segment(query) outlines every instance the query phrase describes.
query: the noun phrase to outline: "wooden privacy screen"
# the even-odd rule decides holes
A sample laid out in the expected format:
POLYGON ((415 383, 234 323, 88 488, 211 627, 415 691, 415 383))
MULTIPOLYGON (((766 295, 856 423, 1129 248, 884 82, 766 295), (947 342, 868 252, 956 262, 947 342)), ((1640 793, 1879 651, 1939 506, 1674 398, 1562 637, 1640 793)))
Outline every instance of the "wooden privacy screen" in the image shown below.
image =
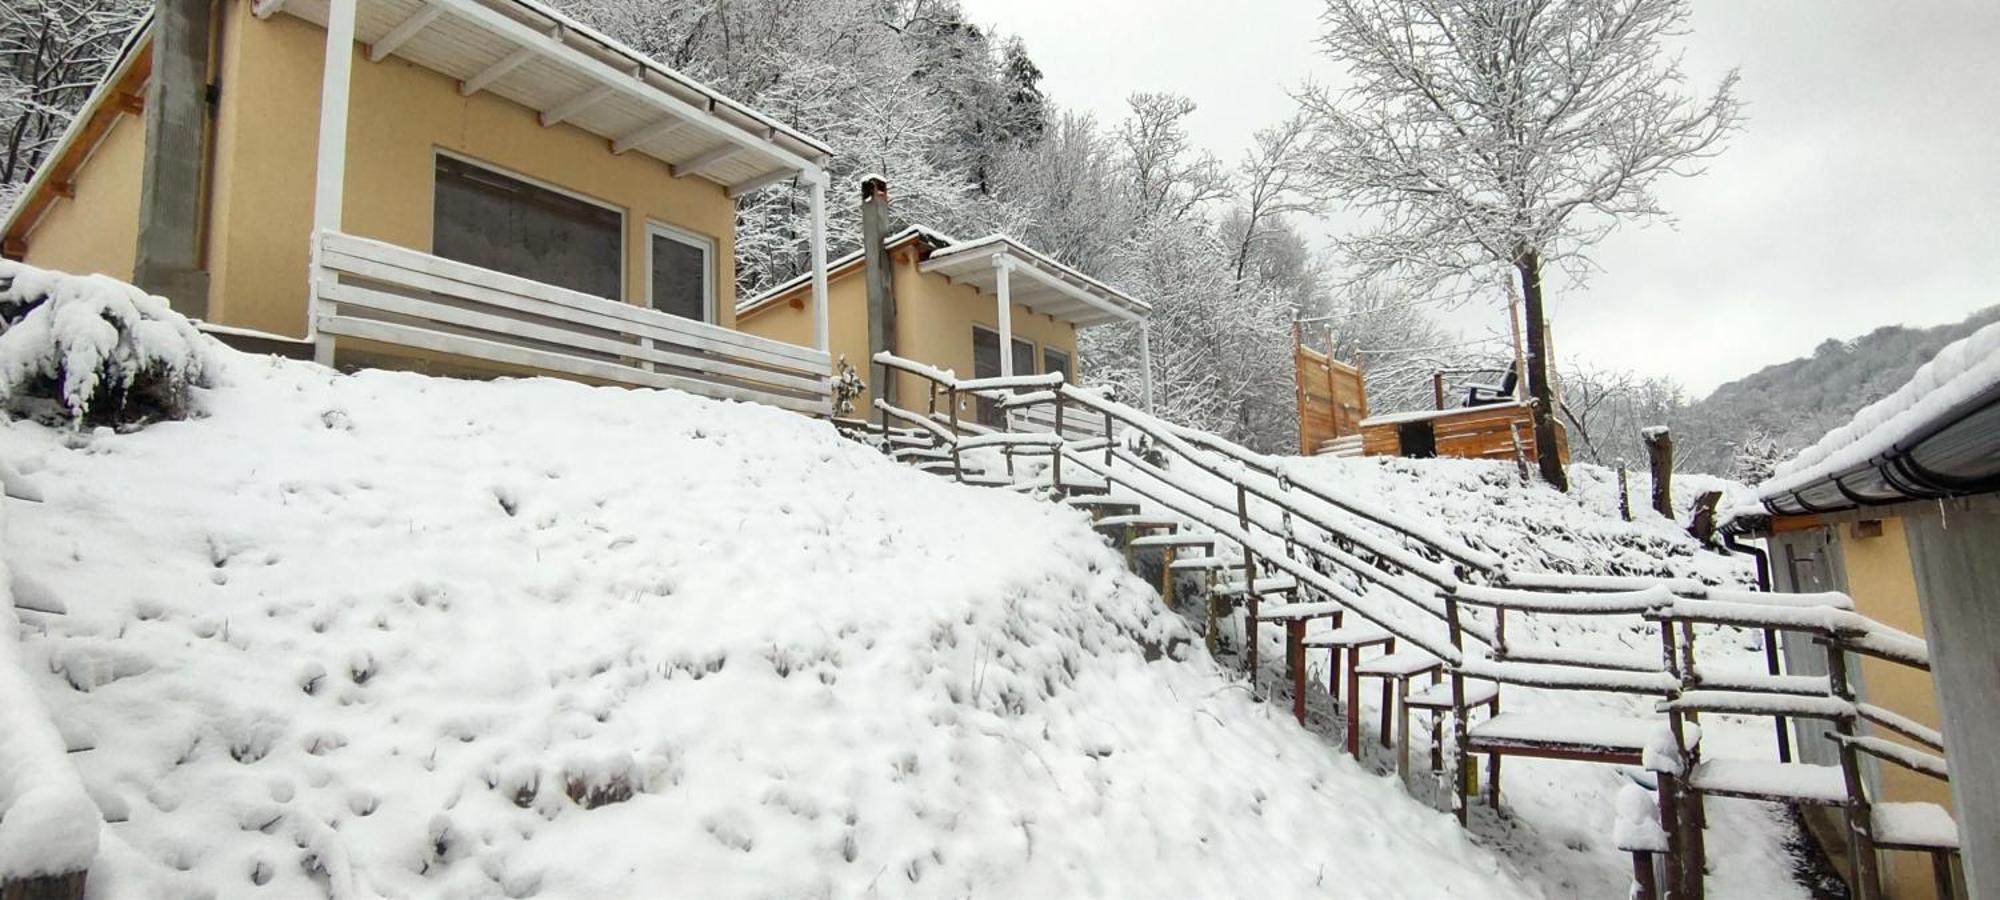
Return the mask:
POLYGON ((1325 354, 1304 346, 1295 339, 1295 378, 1301 455, 1310 455, 1317 452, 1326 440, 1359 433, 1359 424, 1368 414, 1361 373, 1357 368, 1331 359, 1325 354))

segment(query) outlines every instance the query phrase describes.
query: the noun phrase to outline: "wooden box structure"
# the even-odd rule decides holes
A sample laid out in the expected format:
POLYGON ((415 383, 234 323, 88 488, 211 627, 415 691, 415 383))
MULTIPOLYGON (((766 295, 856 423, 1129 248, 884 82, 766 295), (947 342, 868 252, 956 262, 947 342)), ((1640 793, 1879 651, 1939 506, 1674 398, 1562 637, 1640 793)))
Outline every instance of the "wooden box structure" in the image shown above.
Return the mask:
MULTIPOLYGON (((1533 463, 1539 459, 1530 405, 1512 402, 1466 408, 1427 410, 1368 418, 1360 423, 1363 453, 1368 456, 1440 457, 1509 460, 1519 457, 1533 463)), ((1566 464, 1569 456, 1564 430, 1557 424, 1557 451, 1566 464)))

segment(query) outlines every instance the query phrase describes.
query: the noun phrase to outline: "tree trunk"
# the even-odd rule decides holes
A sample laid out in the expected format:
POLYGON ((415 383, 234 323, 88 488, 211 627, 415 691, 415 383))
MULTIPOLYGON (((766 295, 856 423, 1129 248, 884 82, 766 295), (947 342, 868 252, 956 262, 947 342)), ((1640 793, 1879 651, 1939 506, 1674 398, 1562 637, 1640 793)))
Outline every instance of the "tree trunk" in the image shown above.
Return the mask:
POLYGON ((1568 491, 1568 481, 1559 450, 1553 391, 1548 375, 1549 369, 1545 339, 1545 313, 1541 274, 1541 262, 1537 252, 1529 250, 1522 253, 1517 264, 1522 283, 1527 333, 1527 376, 1539 469, 1543 479, 1560 491, 1568 491))

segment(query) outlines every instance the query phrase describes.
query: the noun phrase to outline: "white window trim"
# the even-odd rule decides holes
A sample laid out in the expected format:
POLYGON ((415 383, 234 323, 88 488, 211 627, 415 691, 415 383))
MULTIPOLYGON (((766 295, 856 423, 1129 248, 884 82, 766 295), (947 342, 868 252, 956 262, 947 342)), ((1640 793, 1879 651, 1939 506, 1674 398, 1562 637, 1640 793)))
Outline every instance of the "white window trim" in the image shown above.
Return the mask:
MULTIPOLYGON (((430 171, 432 208, 429 220, 433 230, 430 236, 431 246, 424 251, 435 256, 435 230, 437 186, 437 158, 442 157, 482 169, 619 214, 619 275, 620 297, 609 298, 626 303, 630 280, 630 254, 627 246, 630 211, 625 207, 563 187, 492 162, 465 154, 434 146, 430 171)), ((650 276, 650 239, 648 245, 648 263, 650 276)))
POLYGON ((716 278, 718 242, 712 237, 649 218, 646 222, 645 259, 645 306, 658 312, 652 295, 654 263, 653 259, 654 237, 662 237, 700 249, 704 254, 703 277, 703 322, 718 325, 716 278))

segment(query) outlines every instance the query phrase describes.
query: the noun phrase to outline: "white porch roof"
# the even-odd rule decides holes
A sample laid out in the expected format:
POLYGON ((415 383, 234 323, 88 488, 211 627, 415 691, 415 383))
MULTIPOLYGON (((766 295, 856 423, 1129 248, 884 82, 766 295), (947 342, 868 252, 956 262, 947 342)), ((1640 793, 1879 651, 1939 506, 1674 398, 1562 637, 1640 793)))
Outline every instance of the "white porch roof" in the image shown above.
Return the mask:
MULTIPOLYGON (((534 0, 357 0, 354 34, 371 61, 393 55, 459 80, 462 94, 485 90, 540 112, 543 126, 566 123, 608 139, 614 153, 639 152, 667 163, 675 177, 700 177, 729 187, 734 195, 803 173, 817 176, 832 155, 830 148, 763 115, 534 0)), ((256 0, 256 14, 262 18, 281 11, 325 27, 329 0, 256 0)))
POLYGON ((942 274, 952 282, 971 285, 984 292, 997 295, 1002 266, 1018 277, 1010 279, 1011 301, 1082 327, 1123 321, 1139 322, 1151 313, 1150 305, 1058 262, 1005 235, 995 234, 935 250, 919 269, 942 274))

